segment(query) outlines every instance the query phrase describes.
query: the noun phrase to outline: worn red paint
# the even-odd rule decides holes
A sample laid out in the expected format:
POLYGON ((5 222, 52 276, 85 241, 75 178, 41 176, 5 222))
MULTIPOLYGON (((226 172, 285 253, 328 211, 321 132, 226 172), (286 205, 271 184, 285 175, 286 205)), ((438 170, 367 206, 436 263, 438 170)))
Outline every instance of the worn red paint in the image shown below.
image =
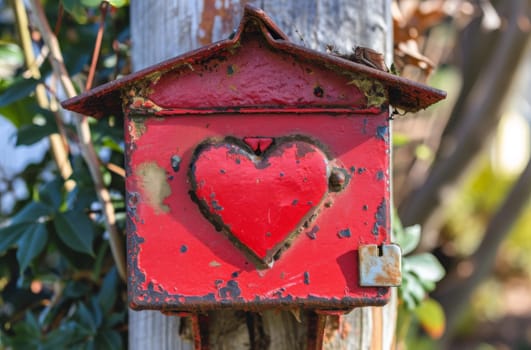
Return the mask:
MULTIPOLYGON (((295 114, 268 114, 247 116, 244 123, 241 115, 231 114, 191 117, 185 115, 163 119, 149 118, 144 121, 144 133, 137 140, 134 131, 127 135, 129 144, 135 147, 126 154, 133 168, 154 160, 173 178, 166 180, 172 192, 161 202, 169 207, 168 214, 154 208, 146 201, 149 196, 134 172, 127 180, 128 191, 139 193, 131 235, 143 241, 136 244, 138 252, 130 257, 134 269, 133 300, 137 307, 195 308, 210 308, 224 306, 252 308, 295 305, 322 308, 348 308, 356 305, 383 304, 388 296, 377 288, 361 288, 358 284, 358 264, 357 249, 360 244, 380 244, 389 240, 389 221, 381 221, 377 236, 372 231, 383 198, 389 198, 388 144, 377 136, 377 127, 388 122, 386 111, 376 115, 331 113, 315 114, 303 117, 295 114), (319 149, 326 149, 327 167, 345 169, 350 180, 345 188, 337 192, 326 190, 324 197, 317 200, 316 217, 301 227, 303 232, 320 227, 313 240, 305 234, 298 234, 270 268, 256 267, 255 262, 212 224, 201 212, 188 192, 193 191, 188 173, 198 146, 207 140, 224 141, 218 135, 230 135, 243 144, 243 138, 257 134, 268 135, 276 141, 294 134, 310 136, 321 143, 319 149), (177 151, 182 170, 174 172, 171 160, 177 151), (339 237, 338 232, 349 229, 351 237, 339 237), (378 172, 383 172, 384 180, 378 180, 378 172), (182 245, 188 247, 183 253, 182 245)), ((255 191, 238 189, 239 181, 235 180, 233 187, 234 200, 251 202, 255 191)), ((222 177, 218 163, 213 161, 212 171, 222 177)), ((247 163, 255 176, 260 176, 258 170, 252 170, 255 164, 247 163)), ((128 124, 134 126, 134 121, 128 118, 128 124)), ((259 195, 267 196, 268 191, 264 190, 259 195)), ((247 208, 242 208, 241 214, 245 216, 247 208)), ((230 163, 237 170, 236 161, 230 163)), ((210 198, 207 190, 203 196, 210 198)))
POLYGON ((65 107, 99 116, 108 113, 121 114, 121 103, 125 115, 127 176, 129 296, 132 307, 139 309, 184 310, 193 311, 227 307, 250 309, 303 307, 319 309, 348 309, 356 306, 385 304, 389 296, 388 288, 361 287, 359 283, 358 249, 360 245, 389 243, 390 181, 389 103, 410 110, 423 108, 444 97, 441 92, 335 56, 319 53, 291 43, 263 12, 247 7, 241 26, 234 37, 165 62, 104 86, 64 103, 65 107))
POLYGON ((273 142, 273 138, 255 137, 245 137, 243 140, 255 153, 260 154, 264 152, 271 146, 273 142))
POLYGON ((287 140, 278 139, 276 145, 269 148, 265 154, 257 155, 252 150, 230 141, 207 143, 197 148, 195 158, 191 164, 190 176, 194 194, 206 217, 237 242, 239 246, 262 264, 272 264, 274 256, 290 237, 294 235, 319 207, 328 189, 328 161, 326 156, 317 146, 306 141, 292 138, 287 140))

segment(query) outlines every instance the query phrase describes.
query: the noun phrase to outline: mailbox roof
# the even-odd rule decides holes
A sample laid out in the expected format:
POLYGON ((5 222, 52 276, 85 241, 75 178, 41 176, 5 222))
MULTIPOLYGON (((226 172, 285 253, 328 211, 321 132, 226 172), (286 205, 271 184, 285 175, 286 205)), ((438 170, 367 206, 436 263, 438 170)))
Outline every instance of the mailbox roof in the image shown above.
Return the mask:
POLYGON ((167 72, 173 69, 205 59, 217 54, 230 50, 238 45, 247 26, 258 24, 259 29, 270 46, 276 49, 315 63, 323 66, 332 67, 341 71, 362 74, 383 84, 388 91, 389 103, 395 107, 408 111, 414 112, 427 107, 445 98, 446 92, 361 64, 357 63, 341 57, 312 50, 290 42, 288 38, 264 12, 248 5, 245 9, 244 15, 238 29, 234 35, 229 38, 184 54, 149 67, 119 79, 97 87, 78 96, 67 100, 62 103, 64 108, 75 111, 81 114, 93 116, 98 118, 108 115, 122 116, 122 91, 130 86, 155 74, 167 72))

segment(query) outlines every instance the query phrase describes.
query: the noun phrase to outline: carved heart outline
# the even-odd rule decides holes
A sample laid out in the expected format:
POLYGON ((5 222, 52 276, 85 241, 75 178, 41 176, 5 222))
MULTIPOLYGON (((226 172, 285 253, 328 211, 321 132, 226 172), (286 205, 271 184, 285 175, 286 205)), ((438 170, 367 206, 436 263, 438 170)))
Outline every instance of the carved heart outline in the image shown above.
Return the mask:
POLYGON ((231 242, 255 263, 257 267, 263 268, 271 265, 281 252, 309 222, 315 219, 319 213, 321 205, 329 190, 330 160, 322 147, 308 137, 298 135, 286 137, 275 138, 271 146, 263 152, 257 153, 242 140, 232 137, 228 137, 222 140, 205 140, 195 149, 188 173, 191 186, 190 194, 192 199, 198 206, 204 217, 219 231, 226 235, 231 242))

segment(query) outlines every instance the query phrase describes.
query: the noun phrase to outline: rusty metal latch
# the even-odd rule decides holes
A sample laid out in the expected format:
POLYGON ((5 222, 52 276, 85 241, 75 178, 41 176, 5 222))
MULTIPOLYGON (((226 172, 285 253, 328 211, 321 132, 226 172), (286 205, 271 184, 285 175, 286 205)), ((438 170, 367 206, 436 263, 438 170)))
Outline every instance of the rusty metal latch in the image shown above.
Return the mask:
POLYGON ((359 245, 359 269, 360 277, 359 282, 361 287, 386 287, 399 286, 401 283, 401 248, 395 244, 384 244, 379 246, 375 244, 359 245))

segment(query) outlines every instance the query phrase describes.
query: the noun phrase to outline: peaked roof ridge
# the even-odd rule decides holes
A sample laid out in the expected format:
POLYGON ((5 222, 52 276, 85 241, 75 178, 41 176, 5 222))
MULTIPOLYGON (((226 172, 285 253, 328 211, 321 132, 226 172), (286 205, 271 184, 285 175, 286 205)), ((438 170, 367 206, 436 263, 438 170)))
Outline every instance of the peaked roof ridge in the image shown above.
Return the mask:
POLYGON ((255 24, 268 43, 272 47, 280 51, 326 66, 333 66, 346 72, 363 74, 368 78, 380 81, 388 90, 390 104, 396 107, 413 112, 426 107, 446 97, 446 93, 440 90, 363 65, 338 56, 320 52, 292 43, 286 35, 263 10, 247 4, 244 9, 244 13, 236 32, 227 38, 171 58, 95 88, 62 102, 63 107, 81 114, 93 116, 99 118, 108 115, 123 116, 121 94, 123 89, 128 88, 132 83, 146 79, 155 74, 164 73, 181 66, 195 63, 198 59, 202 59, 230 49, 239 44, 246 30, 255 24))
POLYGON ((244 8, 244 13, 240 24, 238 30, 239 35, 243 32, 244 28, 248 21, 252 18, 256 19, 260 23, 265 27, 273 39, 278 40, 282 40, 289 41, 288 37, 274 22, 270 16, 261 9, 255 7, 247 3, 244 8))

